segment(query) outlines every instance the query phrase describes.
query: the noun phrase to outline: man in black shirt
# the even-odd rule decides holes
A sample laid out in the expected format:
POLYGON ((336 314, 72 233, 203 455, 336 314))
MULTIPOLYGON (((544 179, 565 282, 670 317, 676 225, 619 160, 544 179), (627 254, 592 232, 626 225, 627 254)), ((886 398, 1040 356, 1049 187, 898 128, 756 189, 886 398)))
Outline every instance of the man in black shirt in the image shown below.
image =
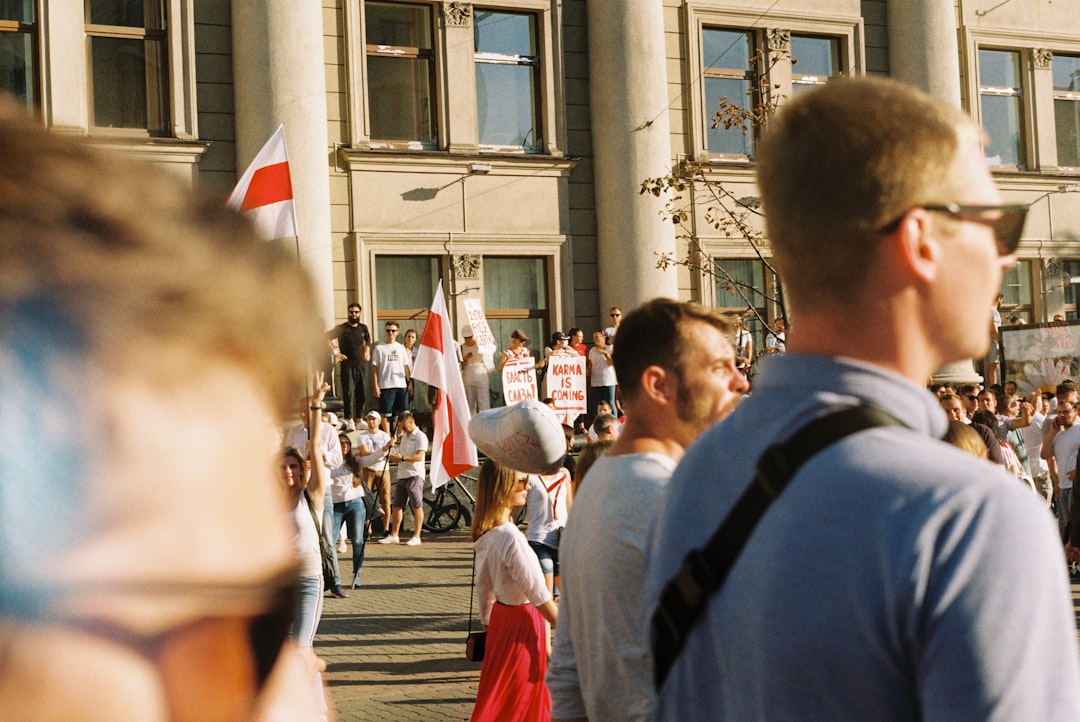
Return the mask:
POLYGON ((348 320, 332 329, 327 335, 331 342, 331 348, 340 364, 343 410, 342 417, 350 420, 350 428, 354 428, 362 419, 366 400, 363 369, 370 360, 370 349, 371 341, 368 327, 360 322, 361 306, 355 302, 348 306, 348 320), (334 349, 333 340, 337 340, 337 349, 334 349))

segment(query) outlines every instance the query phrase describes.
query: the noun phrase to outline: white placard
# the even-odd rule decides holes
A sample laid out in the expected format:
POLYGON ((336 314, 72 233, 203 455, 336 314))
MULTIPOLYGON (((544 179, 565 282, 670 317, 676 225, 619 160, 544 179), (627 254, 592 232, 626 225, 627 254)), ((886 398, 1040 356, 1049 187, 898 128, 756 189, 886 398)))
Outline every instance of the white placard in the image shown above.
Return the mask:
POLYGON ((563 424, 571 425, 578 416, 587 412, 587 391, 585 371, 586 361, 585 357, 576 355, 572 356, 552 356, 548 362, 548 370, 545 379, 546 396, 554 399, 554 411, 563 424))
POLYGON ((473 331, 474 339, 479 347, 479 351, 489 371, 495 368, 491 358, 497 349, 496 340, 488 324, 481 305, 479 299, 466 299, 463 303, 467 316, 468 321, 473 331))
POLYGON ((530 356, 508 358, 503 368, 502 375, 503 394, 506 407, 526 400, 537 400, 537 391, 536 376, 534 366, 535 360, 530 356))

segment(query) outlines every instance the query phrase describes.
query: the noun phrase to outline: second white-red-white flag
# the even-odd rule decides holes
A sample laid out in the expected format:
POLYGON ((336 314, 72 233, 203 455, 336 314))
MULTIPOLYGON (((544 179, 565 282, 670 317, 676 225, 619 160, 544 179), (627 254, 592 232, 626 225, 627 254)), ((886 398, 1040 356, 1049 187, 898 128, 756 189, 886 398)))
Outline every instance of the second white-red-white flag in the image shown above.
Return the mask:
POLYGON ((441 282, 440 280, 420 342, 420 347, 412 374, 415 378, 439 389, 439 397, 434 412, 434 432, 430 474, 432 487, 437 489, 451 479, 477 466, 478 462, 477 449, 467 433, 470 416, 463 381, 454 349, 454 341, 441 282))

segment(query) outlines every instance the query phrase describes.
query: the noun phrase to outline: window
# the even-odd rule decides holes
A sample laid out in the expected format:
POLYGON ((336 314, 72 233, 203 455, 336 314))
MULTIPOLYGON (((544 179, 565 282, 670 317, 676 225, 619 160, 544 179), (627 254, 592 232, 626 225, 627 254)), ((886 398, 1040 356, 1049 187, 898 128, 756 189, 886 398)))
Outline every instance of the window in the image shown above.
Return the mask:
POLYGON ((479 144, 488 147, 507 147, 537 152, 541 147, 539 115, 539 57, 537 48, 536 21, 534 15, 481 10, 477 9, 474 24, 474 36, 479 144))
POLYGON ((1058 166, 1075 168, 1080 167, 1080 56, 1054 55, 1052 63, 1054 110, 1058 166))
POLYGON ((11 94, 26 105, 29 111, 38 103, 38 94, 36 81, 36 39, 35 4, 33 0, 0 0, 0 90, 11 94))
POLYGON ((375 259, 376 319, 379 326, 377 338, 381 339, 382 324, 386 321, 397 321, 402 326, 399 341, 409 327, 421 334, 431 305, 438 282, 442 276, 440 258, 433 256, 397 256, 381 255, 375 259))
POLYGON ((484 310, 500 350, 509 343, 510 333, 517 328, 524 330, 531 339, 529 345, 534 356, 542 355, 548 326, 547 280, 545 259, 537 257, 509 257, 485 256, 483 262, 484 288, 484 310))
POLYGON ((88 73, 90 81, 90 125, 97 128, 143 129, 154 135, 169 134, 167 62, 164 0, 86 0, 86 31, 88 38, 88 73))
POLYGON ((1080 260, 1063 260, 1064 302, 1064 313, 1066 320, 1076 320, 1080 319, 1080 308, 1077 301, 1077 285, 1071 283, 1071 277, 1080 276, 1080 260))
POLYGON ((1001 292, 1004 296, 1000 311, 1005 325, 1009 316, 1018 316, 1026 323, 1030 323, 1033 318, 1033 303, 1031 277, 1032 271, 1032 262, 1028 260, 1019 260, 1016 265, 1004 271, 1001 286, 1001 292))
POLYGON ((430 6, 382 2, 366 2, 366 46, 368 77, 368 100, 370 112, 370 131, 372 139, 434 147, 437 143, 437 126, 435 120, 435 56, 433 44, 432 11, 430 6))
POLYGON ((740 156, 749 156, 752 150, 754 130, 746 118, 758 102, 753 90, 756 75, 751 64, 754 57, 754 38, 750 32, 706 27, 702 32, 703 77, 706 148, 709 154, 740 156))
POLYGON ((792 92, 796 95, 824 84, 830 79, 839 75, 841 66, 840 57, 840 44, 837 38, 792 34, 790 44, 792 68, 792 92))
POLYGON ((714 259, 714 295, 716 308, 721 311, 734 314, 740 314, 744 319, 744 328, 753 334, 755 354, 763 348, 764 330, 759 319, 766 318, 768 301, 766 282, 767 274, 764 262, 754 259, 725 259, 714 259))
POLYGON ((1022 120, 1022 106, 1023 94, 1021 78, 1020 52, 979 48, 979 93, 982 124, 988 135, 989 141, 985 151, 990 165, 1026 168, 1025 143, 1022 120))

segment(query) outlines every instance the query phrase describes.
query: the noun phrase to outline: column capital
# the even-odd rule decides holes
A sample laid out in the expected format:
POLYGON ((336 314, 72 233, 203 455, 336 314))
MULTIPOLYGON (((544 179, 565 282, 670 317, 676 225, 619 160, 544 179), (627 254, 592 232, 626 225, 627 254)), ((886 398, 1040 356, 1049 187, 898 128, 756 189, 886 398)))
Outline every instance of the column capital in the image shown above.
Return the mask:
POLYGON ((442 4, 442 9, 445 23, 449 26, 464 27, 469 27, 471 23, 473 10, 471 2, 449 1, 442 4))
POLYGON ((1046 48, 1036 48, 1033 52, 1033 62, 1035 69, 1045 70, 1050 68, 1052 64, 1053 54, 1051 50, 1046 48))

